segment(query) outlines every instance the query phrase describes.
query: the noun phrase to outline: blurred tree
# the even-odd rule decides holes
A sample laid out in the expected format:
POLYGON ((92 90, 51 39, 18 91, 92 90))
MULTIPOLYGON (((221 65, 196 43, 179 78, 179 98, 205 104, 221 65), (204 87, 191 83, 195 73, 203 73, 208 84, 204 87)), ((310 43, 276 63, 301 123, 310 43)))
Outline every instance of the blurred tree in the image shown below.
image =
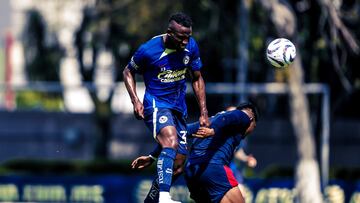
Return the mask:
MULTIPOLYGON (((323 202, 320 191, 319 176, 319 169, 318 164, 315 158, 315 146, 311 128, 308 103, 302 88, 304 81, 304 74, 301 59, 301 52, 298 52, 297 57, 290 71, 289 78, 290 96, 291 118, 297 139, 299 156, 296 176, 299 202, 306 203, 323 202)), ((321 9, 323 14, 319 20, 320 24, 324 24, 324 18, 328 20, 329 36, 327 36, 326 31, 317 29, 321 34, 324 39, 332 39, 326 41, 331 54, 330 58, 332 59, 333 65, 343 87, 347 92, 351 92, 352 86, 344 74, 340 66, 340 59, 337 52, 338 47, 343 47, 345 42, 353 53, 359 53, 359 48, 356 41, 353 37, 351 33, 342 22, 335 7, 336 1, 328 1, 318 0, 321 9), (342 38, 337 35, 341 32, 342 38)), ((268 1, 261 0, 260 2, 267 11, 269 11, 271 21, 275 26, 277 32, 277 36, 289 38, 295 42, 299 42, 297 34, 297 19, 296 14, 292 6, 289 2, 276 0, 268 1)), ((312 41, 314 35, 306 35, 307 40, 312 41)), ((305 28, 307 32, 314 31, 308 28, 305 28)), ((299 1, 302 3, 308 4, 308 1, 299 1)), ((300 48, 303 45, 298 43, 300 48)), ((313 15, 311 20, 314 20, 313 15)))
MULTIPOLYGON (((319 167, 315 154, 315 146, 310 123, 309 110, 308 103, 303 88, 303 70, 301 62, 301 54, 298 53, 295 61, 290 70, 289 79, 290 95, 291 119, 297 140, 298 152, 299 159, 296 169, 296 186, 298 193, 299 202, 304 203, 319 203, 323 202, 321 192, 320 182, 319 167)), ((296 42, 297 23, 295 15, 290 5, 286 2, 281 2, 276 0, 268 1, 263 0, 261 2, 265 9, 269 11, 270 18, 274 25, 279 37, 284 37, 290 39, 294 42, 296 42)))
MULTIPOLYGON (((29 81, 43 81, 58 82, 59 80, 60 59, 64 56, 64 51, 60 46, 54 33, 47 33, 47 28, 42 16, 37 10, 30 10, 26 12, 27 18, 23 32, 22 37, 25 53, 24 51, 25 61, 25 68, 26 76, 29 81)), ((44 109, 52 111, 57 111, 63 109, 62 98, 60 94, 44 92, 25 92, 17 92, 17 104, 18 109, 24 108, 26 109, 31 108, 44 109), (29 100, 27 95, 37 95, 32 98, 36 100, 29 100), (52 105, 47 105, 51 103, 52 105)))
POLYGON ((28 79, 32 81, 59 81, 59 65, 60 60, 64 54, 56 39, 55 35, 46 35, 46 25, 44 22, 42 17, 38 11, 34 10, 29 10, 27 13, 27 22, 23 32, 23 38, 25 53, 25 60, 26 66, 25 66, 28 79))

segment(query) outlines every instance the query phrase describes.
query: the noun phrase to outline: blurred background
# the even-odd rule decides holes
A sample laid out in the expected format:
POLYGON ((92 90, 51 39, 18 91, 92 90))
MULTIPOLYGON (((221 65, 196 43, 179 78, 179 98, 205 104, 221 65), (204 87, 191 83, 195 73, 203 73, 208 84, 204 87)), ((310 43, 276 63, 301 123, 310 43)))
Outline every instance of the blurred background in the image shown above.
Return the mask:
MULTIPOLYGON (((314 160, 316 169, 311 171, 316 175, 322 196, 326 202, 360 202, 360 62, 359 51, 360 21, 360 0, 354 0, 222 0, 182 0, 177 1, 153 0, 0 0, 0 202, 143 202, 155 173, 154 166, 141 172, 130 170, 130 161, 138 156, 148 154, 155 146, 155 142, 142 121, 136 120, 132 113, 132 105, 122 80, 122 71, 138 46, 154 36, 166 32, 169 15, 182 10, 193 18, 193 36, 197 40, 204 66, 202 72, 206 85, 208 110, 210 116, 242 101, 252 101, 259 107, 260 117, 255 132, 247 138, 245 152, 256 157, 258 163, 255 168, 241 167, 245 180, 247 202, 296 202, 296 196, 302 192, 297 186, 299 161, 306 159, 314 160), (274 68, 266 61, 265 50, 271 40, 280 37, 289 38, 297 47, 297 58, 293 65, 285 69, 274 68), (297 122, 297 115, 302 122, 297 122)), ((191 202, 184 180, 180 179, 172 188, 173 198, 185 202, 191 202)), ((199 115, 198 106, 189 85, 188 104, 189 122, 197 120, 199 115)), ((139 76, 138 95, 144 95, 144 86, 139 76)))

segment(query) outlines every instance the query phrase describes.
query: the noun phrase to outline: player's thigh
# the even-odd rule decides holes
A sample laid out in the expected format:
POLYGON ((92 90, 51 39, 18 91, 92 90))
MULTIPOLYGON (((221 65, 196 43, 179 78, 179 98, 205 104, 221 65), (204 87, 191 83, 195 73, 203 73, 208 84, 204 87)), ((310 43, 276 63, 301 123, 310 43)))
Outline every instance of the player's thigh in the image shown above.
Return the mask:
POLYGON ((206 187, 204 187, 205 185, 201 182, 199 177, 200 175, 198 172, 198 168, 194 167, 186 167, 185 170, 184 177, 188 188, 190 193, 190 197, 197 203, 209 203, 212 201, 211 200, 207 191, 206 187))
POLYGON ((240 187, 234 187, 228 191, 223 197, 220 202, 221 203, 244 203, 245 201, 239 188, 240 187))
POLYGON ((186 124, 185 119, 181 113, 174 110, 172 111, 173 115, 173 120, 177 131, 178 145, 178 153, 180 154, 187 155, 188 153, 186 136, 187 134, 187 128, 186 124))
POLYGON ((174 116, 171 111, 172 110, 166 109, 161 109, 155 110, 149 109, 151 110, 146 110, 145 115, 144 121, 146 125, 152 133, 154 138, 158 140, 160 144, 164 147, 177 147, 177 130, 175 126, 174 120, 174 116))
POLYGON ((159 143, 160 143, 163 148, 166 147, 174 148, 177 149, 178 145, 178 141, 176 128, 173 126, 167 126, 161 129, 159 134, 157 135, 157 139, 159 143))
POLYGON ((208 164, 205 170, 202 174, 200 180, 206 188, 210 198, 211 198, 211 202, 220 202, 221 200, 232 188, 237 187, 238 184, 230 168, 227 166, 216 164, 208 164))

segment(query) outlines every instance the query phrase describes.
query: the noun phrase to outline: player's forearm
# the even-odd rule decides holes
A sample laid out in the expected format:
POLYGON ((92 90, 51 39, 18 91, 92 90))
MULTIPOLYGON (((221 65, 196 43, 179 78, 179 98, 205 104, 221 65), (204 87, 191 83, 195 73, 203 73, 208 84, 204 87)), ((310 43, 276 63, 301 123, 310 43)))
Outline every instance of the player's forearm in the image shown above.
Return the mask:
POLYGON ((162 150, 162 148, 160 144, 158 144, 154 150, 150 153, 148 154, 150 155, 154 158, 157 158, 160 154, 162 150))
POLYGON ((125 85, 128 93, 130 97, 131 101, 133 104, 139 101, 139 99, 136 92, 136 84, 134 74, 132 74, 130 70, 126 66, 123 72, 123 76, 125 85))
POLYGON ((239 161, 247 162, 249 158, 245 153, 243 149, 239 149, 235 154, 236 159, 241 160, 239 161))
POLYGON ((206 104, 206 100, 205 85, 204 81, 201 75, 200 76, 193 80, 192 84, 194 92, 196 96, 200 110, 201 115, 206 115, 206 117, 208 113, 206 104))

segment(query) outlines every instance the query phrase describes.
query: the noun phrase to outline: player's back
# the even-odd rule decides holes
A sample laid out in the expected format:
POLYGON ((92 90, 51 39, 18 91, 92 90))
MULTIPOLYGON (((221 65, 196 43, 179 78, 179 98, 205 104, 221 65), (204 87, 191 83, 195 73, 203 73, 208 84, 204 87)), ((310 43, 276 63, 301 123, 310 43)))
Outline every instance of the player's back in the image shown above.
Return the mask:
MULTIPOLYGON (((209 163, 217 164, 226 165, 232 160, 233 154, 235 149, 239 144, 245 131, 250 124, 250 120, 248 116, 243 112, 238 110, 233 110, 235 111, 222 112, 210 118, 211 123, 210 128, 215 128, 215 135, 204 138, 195 138, 192 140, 189 157, 188 158, 188 164, 209 163)), ((197 122, 192 124, 188 125, 188 131, 191 133, 195 133, 197 128, 200 126, 197 122)))

